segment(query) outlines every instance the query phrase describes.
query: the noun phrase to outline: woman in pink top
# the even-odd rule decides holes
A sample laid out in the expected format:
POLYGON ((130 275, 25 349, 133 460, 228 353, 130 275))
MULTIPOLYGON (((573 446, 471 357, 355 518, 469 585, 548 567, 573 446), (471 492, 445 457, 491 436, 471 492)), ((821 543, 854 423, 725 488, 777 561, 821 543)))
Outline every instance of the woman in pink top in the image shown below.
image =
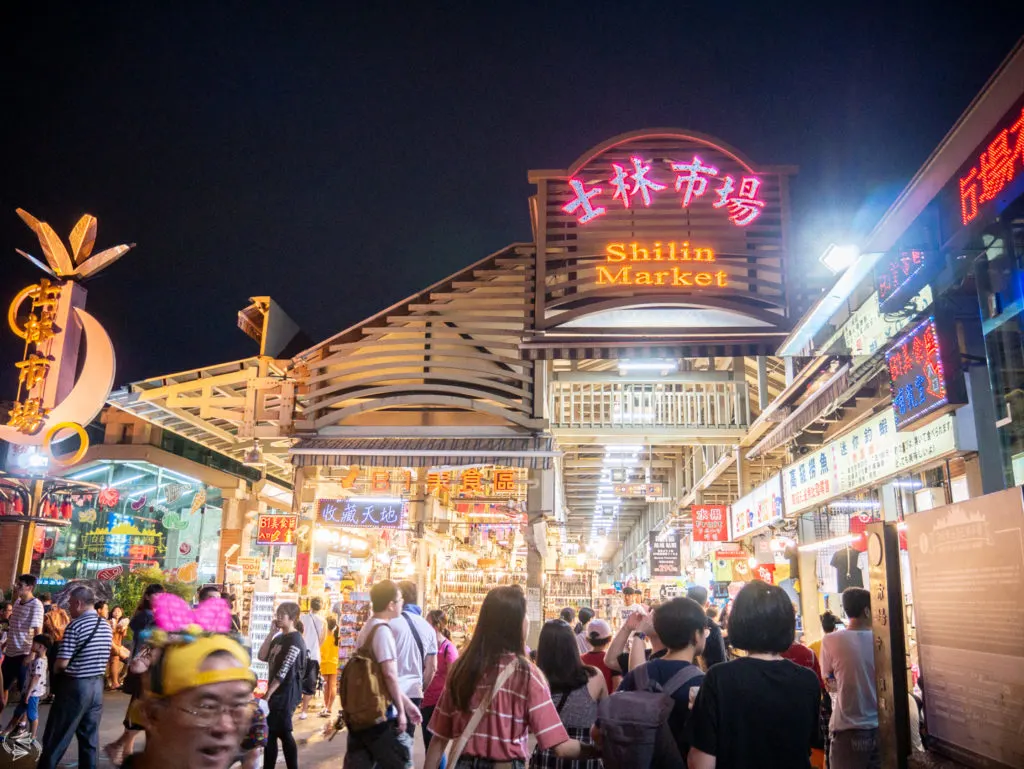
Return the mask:
POLYGON ((525 638, 528 629, 525 594, 518 585, 493 588, 483 602, 475 634, 464 653, 451 668, 446 685, 435 708, 429 727, 432 735, 423 769, 437 769, 450 742, 459 740, 476 710, 489 695, 500 674, 510 665, 512 671, 490 702, 453 769, 486 769, 494 764, 511 762, 513 769, 523 769, 528 756, 527 737, 532 734, 541 750, 550 750, 559 758, 590 758, 596 755, 595 748, 569 738, 553 703, 545 677, 525 656, 525 638))
POLYGON ((444 689, 449 669, 458 657, 458 652, 450 638, 447 619, 443 611, 435 610, 428 613, 426 619, 433 628, 437 637, 437 665, 435 674, 424 693, 420 707, 424 726, 422 730, 425 747, 429 748, 432 733, 427 726, 444 689))

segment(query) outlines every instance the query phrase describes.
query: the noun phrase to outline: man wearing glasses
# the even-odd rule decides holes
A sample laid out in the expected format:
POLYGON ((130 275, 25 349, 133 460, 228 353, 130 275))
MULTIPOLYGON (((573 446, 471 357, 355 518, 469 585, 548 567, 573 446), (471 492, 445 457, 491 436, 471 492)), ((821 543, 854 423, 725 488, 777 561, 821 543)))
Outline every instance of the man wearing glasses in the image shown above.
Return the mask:
POLYGON ((69 605, 72 620, 67 627, 57 655, 52 686, 55 698, 48 717, 43 738, 43 748, 38 767, 42 769, 55 769, 70 744, 72 736, 77 736, 79 753, 79 768, 84 769, 95 769, 97 762, 99 728, 103 703, 104 677, 112 643, 112 631, 110 625, 99 616, 94 607, 97 598, 89 587, 80 586, 71 590, 69 605))
POLYGON ((30 651, 34 637, 42 631, 44 612, 42 602, 33 593, 36 583, 36 578, 30 574, 22 574, 16 581, 13 592, 15 600, 9 616, 2 667, 2 677, 4 694, 0 694, 0 702, 6 702, 5 696, 16 683, 22 688, 25 683, 23 679, 23 667, 30 651))

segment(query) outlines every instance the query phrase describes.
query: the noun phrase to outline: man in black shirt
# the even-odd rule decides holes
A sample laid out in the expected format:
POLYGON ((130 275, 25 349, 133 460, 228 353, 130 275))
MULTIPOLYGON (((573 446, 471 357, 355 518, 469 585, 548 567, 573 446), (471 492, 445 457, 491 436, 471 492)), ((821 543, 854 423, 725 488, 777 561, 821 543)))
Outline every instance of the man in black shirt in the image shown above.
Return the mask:
MULTIPOLYGON (((709 633, 701 656, 705 664, 705 668, 709 668, 714 665, 728 660, 726 649, 721 629, 715 621, 709 619, 709 633)), ((693 586, 687 590, 687 597, 699 604, 705 611, 709 605, 708 590, 701 586, 693 586)))

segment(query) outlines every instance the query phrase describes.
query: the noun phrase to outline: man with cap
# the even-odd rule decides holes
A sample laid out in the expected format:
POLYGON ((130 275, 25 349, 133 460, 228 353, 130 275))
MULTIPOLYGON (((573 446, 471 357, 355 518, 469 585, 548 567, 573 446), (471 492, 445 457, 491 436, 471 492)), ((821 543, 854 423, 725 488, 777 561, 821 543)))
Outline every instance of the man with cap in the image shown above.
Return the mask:
MULTIPOLYGON (((706 669, 721 662, 726 662, 728 658, 721 628, 715 621, 709 618, 709 634, 706 640, 701 656, 705 664, 706 669)), ((708 591, 705 587, 697 585, 687 589, 687 597, 697 602, 705 610, 709 607, 708 591)))

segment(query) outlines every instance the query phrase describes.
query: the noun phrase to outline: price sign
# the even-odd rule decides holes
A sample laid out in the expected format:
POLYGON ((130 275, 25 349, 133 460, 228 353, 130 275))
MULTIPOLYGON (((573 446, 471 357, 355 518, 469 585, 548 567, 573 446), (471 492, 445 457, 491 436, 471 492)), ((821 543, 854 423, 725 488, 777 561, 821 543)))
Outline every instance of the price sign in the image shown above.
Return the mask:
POLYGON ((241 569, 244 576, 258 576, 260 572, 260 568, 262 563, 262 559, 258 557, 239 557, 237 560, 237 564, 241 569))
POLYGON ((290 545, 295 543, 295 534, 298 523, 298 515, 270 514, 262 514, 258 516, 257 527, 257 545, 290 545))

